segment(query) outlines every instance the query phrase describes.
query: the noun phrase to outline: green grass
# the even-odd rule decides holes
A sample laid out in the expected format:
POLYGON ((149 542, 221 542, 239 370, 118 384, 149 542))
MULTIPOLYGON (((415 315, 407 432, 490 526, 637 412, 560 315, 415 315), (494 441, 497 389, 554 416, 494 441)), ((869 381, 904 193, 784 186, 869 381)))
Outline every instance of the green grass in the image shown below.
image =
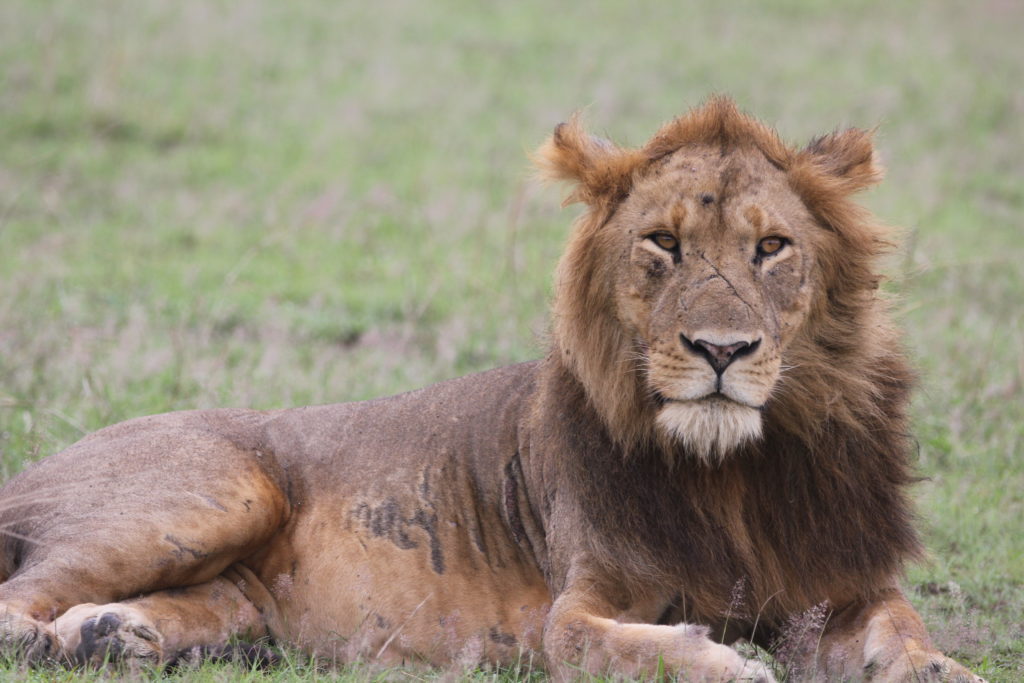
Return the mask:
MULTIPOLYGON (((1024 8, 1015 3, 753 2, 632 3, 310 2, 7 1, 0 6, 0 475, 5 477, 103 425, 135 415, 192 407, 241 406, 269 407, 367 398, 542 354, 552 270, 574 212, 558 212, 559 195, 531 184, 524 154, 572 111, 584 106, 595 129, 627 143, 641 143, 661 122, 721 90, 798 142, 839 125, 880 126, 878 146, 890 169, 888 180, 864 200, 885 219, 909 229, 906 253, 893 261, 891 288, 901 294, 907 338, 924 376, 915 406, 920 471, 929 478, 916 488, 932 561, 910 569, 906 583, 941 646, 994 682, 1024 679, 1024 233, 1024 105, 1018 85, 1024 81, 1024 8)), ((242 675, 234 668, 204 668, 211 682, 242 675)), ((294 666, 274 680, 314 679, 313 671, 294 666)))

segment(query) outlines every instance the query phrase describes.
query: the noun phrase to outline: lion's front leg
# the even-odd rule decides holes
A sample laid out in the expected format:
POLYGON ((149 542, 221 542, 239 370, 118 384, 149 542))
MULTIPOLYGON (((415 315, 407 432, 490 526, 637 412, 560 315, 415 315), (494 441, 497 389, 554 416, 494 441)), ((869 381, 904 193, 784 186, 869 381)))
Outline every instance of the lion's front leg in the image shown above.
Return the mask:
POLYGON ((613 606, 621 599, 609 599, 594 582, 578 581, 556 599, 548 616, 544 633, 544 650, 551 673, 561 680, 578 679, 581 671, 590 674, 649 678, 659 673, 689 681, 752 681, 774 683, 774 678, 765 665, 756 660, 747 660, 731 647, 710 640, 707 627, 689 624, 659 625, 634 621, 636 611, 613 606))
POLYGON ((828 680, 865 680, 895 682, 954 681, 958 683, 985 683, 982 679, 936 649, 929 638, 921 618, 898 589, 893 588, 875 599, 854 604, 836 612, 831 617, 815 654, 809 655, 814 661, 796 664, 801 671, 816 670, 816 676, 828 680))

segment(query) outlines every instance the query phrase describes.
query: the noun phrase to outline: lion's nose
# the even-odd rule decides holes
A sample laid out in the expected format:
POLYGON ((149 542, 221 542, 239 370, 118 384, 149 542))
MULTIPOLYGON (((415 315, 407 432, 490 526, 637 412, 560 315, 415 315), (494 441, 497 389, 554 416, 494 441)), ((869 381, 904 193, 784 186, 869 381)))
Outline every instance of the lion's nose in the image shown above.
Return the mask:
POLYGON ((720 377, 730 364, 738 358, 753 353, 758 347, 761 341, 760 339, 750 342, 743 340, 727 344, 716 344, 703 339, 690 340, 682 333, 680 336, 684 346, 691 351, 704 357, 720 377))

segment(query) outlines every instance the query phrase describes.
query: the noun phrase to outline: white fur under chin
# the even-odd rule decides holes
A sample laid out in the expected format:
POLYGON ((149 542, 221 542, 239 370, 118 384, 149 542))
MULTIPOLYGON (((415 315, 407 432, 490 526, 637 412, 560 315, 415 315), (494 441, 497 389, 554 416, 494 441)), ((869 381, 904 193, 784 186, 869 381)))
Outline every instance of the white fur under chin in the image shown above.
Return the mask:
POLYGON ((744 443, 762 437, 762 418, 759 410, 724 399, 706 399, 694 401, 675 401, 667 403, 661 408, 657 416, 657 424, 671 436, 681 442, 686 449, 707 463, 717 463, 744 443))

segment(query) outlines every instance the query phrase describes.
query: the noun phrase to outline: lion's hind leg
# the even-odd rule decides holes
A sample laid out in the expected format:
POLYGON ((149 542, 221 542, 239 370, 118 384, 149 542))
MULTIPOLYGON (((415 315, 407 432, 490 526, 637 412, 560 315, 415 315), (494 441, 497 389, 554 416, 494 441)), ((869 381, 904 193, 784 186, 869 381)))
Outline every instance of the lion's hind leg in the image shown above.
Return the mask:
POLYGON ((233 569, 210 581, 186 588, 164 590, 130 600, 100 605, 89 603, 76 605, 54 621, 55 635, 64 659, 74 664, 94 666, 108 662, 121 661, 133 664, 154 665, 170 660, 187 651, 218 652, 224 650, 232 638, 254 641, 268 636, 268 626, 261 609, 256 607, 243 590, 243 585, 254 578, 247 571, 244 579, 233 569))
MULTIPOLYGON (((174 646, 180 624, 205 638, 213 636, 199 627, 194 615, 203 612, 215 621, 236 618, 218 615, 233 590, 223 575, 229 567, 265 547, 280 532, 289 514, 289 503, 280 486, 273 458, 211 433, 184 429, 179 422, 193 418, 171 415, 144 419, 107 429, 25 470, 0 490, 0 527, 6 535, 0 542, 0 572, 9 576, 0 586, 0 653, 31 659, 42 657, 92 660, 95 652, 144 660, 166 657, 168 637, 174 646)), ((241 609, 243 625, 250 625, 241 609)))

